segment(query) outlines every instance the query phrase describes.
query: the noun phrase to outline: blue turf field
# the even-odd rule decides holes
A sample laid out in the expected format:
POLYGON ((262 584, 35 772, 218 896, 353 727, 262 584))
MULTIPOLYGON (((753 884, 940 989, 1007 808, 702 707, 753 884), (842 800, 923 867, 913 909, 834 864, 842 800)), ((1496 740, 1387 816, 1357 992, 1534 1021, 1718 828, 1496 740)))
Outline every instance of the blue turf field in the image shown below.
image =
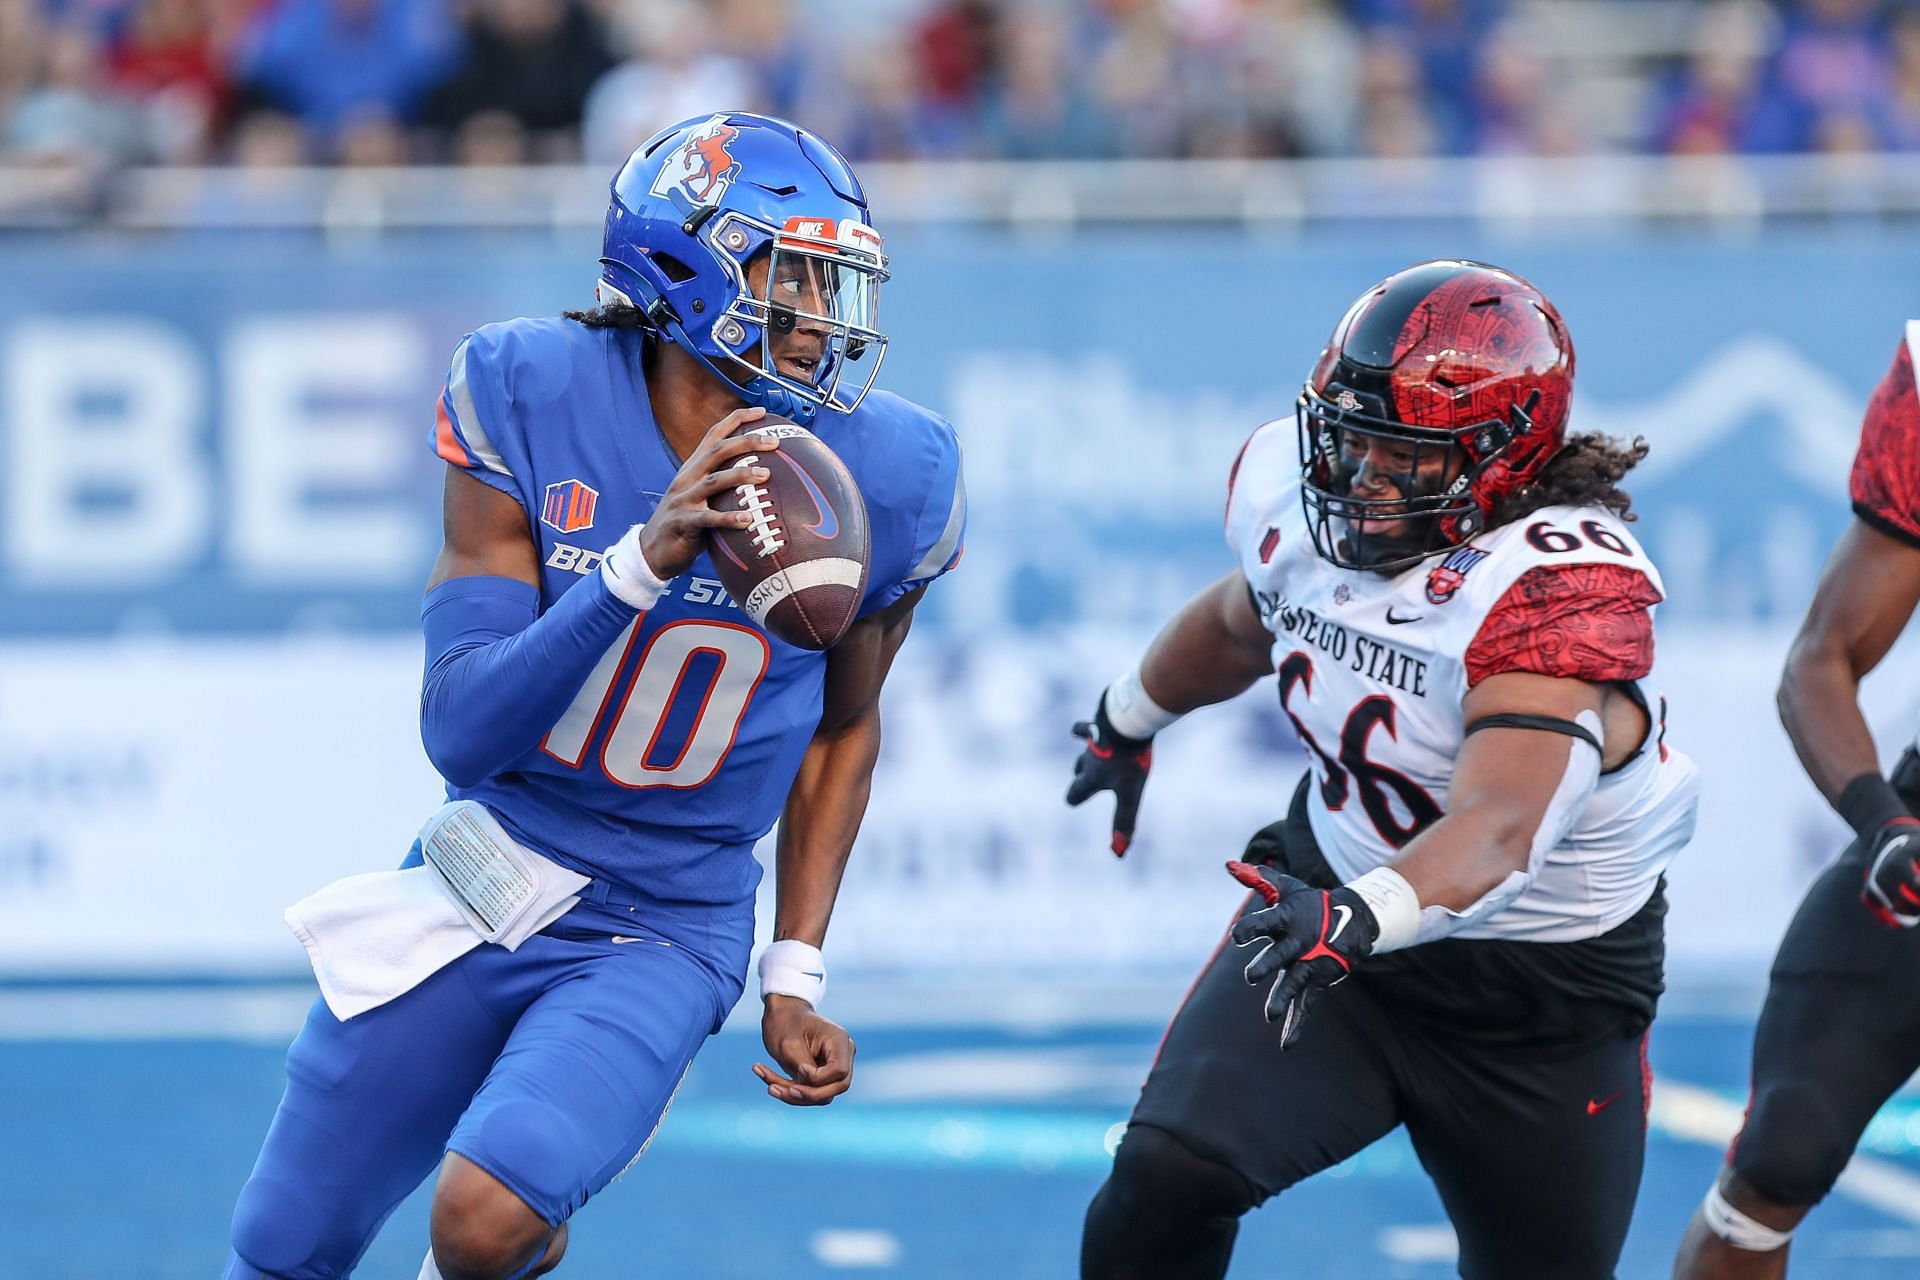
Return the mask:
MULTIPOLYGON (((656 1144, 637 1168, 576 1217, 573 1253, 558 1275, 577 1277, 825 1277, 859 1273, 908 1277, 1060 1278, 1073 1276, 1080 1214, 1108 1163, 1104 1143, 1126 1112, 1160 1029, 1145 1018, 1089 1025, 861 1026, 857 1093, 824 1111, 796 1112, 768 1101, 747 1072, 759 1045, 750 1028, 722 1034, 699 1059, 656 1144)), ((44 991, 25 1007, 0 991, 0 1276, 55 1280, 198 1280, 218 1273, 227 1216, 279 1092, 286 996, 201 1032, 142 992, 118 1008, 127 1039, 91 1013, 49 1020, 44 991)), ((1452 1275, 1450 1234, 1409 1147, 1397 1136, 1254 1214, 1243 1231, 1234 1277, 1332 1277, 1336 1250, 1362 1249, 1377 1260, 1364 1275, 1417 1280, 1452 1275)), ((1720 1159, 1720 1136, 1742 1104, 1749 1026, 1743 1019, 1665 1017, 1655 1031, 1652 1059, 1661 1081, 1639 1211, 1620 1276, 1664 1277, 1673 1242, 1720 1159)), ((1796 1242, 1796 1277, 1908 1278, 1920 1273, 1920 1103, 1903 1094, 1868 1136, 1871 1152, 1796 1242)), ((412 1280, 424 1249, 425 1195, 416 1195, 393 1217, 358 1274, 412 1280)))

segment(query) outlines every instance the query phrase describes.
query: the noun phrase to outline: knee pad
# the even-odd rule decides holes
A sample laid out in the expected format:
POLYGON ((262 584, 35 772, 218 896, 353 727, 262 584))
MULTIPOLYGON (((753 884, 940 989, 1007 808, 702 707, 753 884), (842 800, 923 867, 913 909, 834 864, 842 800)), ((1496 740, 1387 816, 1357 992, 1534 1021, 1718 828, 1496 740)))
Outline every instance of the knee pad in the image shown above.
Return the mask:
POLYGON ((581 1153, 602 1144, 590 1141, 567 1112, 534 1098, 519 1097, 500 1101, 480 1117, 478 1124, 457 1135, 452 1147, 494 1175, 551 1226, 556 1226, 580 1207, 596 1170, 583 1167, 581 1153))
POLYGON ((1828 1088, 1812 1082, 1794 1080, 1771 1085, 1756 1092, 1748 1120, 1736 1142, 1732 1162, 1735 1172, 1760 1194, 1784 1206, 1811 1206, 1823 1200, 1847 1165, 1861 1132, 1845 1123, 1833 1107, 1828 1088))
POLYGON ((1199 1154, 1169 1132, 1149 1125, 1130 1125, 1118 1147, 1110 1182, 1124 1203, 1152 1208, 1153 1212, 1193 1219, 1239 1219, 1259 1201, 1252 1184, 1235 1169, 1199 1154))
POLYGON ((248 1180, 237 1200, 231 1227, 231 1242, 234 1253, 258 1273, 279 1280, 331 1280, 346 1273, 357 1259, 359 1241, 343 1241, 333 1238, 316 1199, 305 1188, 258 1174, 248 1180))

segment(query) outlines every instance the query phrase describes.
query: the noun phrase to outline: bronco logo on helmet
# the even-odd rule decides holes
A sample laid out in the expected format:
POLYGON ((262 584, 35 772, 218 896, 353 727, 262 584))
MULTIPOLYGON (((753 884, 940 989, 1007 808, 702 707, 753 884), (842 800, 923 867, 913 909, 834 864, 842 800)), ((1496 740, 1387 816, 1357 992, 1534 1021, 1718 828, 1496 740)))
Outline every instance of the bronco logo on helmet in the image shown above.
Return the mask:
POLYGON ((725 115, 716 115, 697 128, 665 162, 651 187, 651 195, 668 196, 678 189, 697 205, 710 205, 722 198, 736 176, 740 167, 728 147, 739 134, 739 128, 729 124, 725 115))

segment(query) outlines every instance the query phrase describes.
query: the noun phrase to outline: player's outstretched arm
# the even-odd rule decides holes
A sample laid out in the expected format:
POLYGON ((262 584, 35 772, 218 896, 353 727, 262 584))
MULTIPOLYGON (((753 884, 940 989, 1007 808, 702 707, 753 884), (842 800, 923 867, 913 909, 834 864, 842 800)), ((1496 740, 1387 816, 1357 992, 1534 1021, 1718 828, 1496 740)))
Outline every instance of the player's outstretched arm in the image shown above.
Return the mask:
POLYGON ((1088 743, 1076 762, 1066 801, 1075 807, 1101 791, 1114 793, 1116 803, 1110 848, 1122 857, 1130 845, 1151 760, 1151 739, 1158 731, 1189 711, 1231 699, 1271 672, 1271 636, 1253 608, 1245 578, 1236 571, 1204 589, 1172 618, 1153 641, 1139 666, 1105 689, 1090 720, 1075 723, 1072 731, 1088 743))
POLYGON ((706 499, 732 485, 765 477, 764 469, 738 465, 740 455, 775 443, 754 435, 733 438, 731 432, 762 413, 756 408, 730 414, 715 425, 675 478, 645 527, 636 526, 608 551, 598 572, 576 581, 544 614, 539 609, 539 556, 524 509, 515 498, 450 465, 444 500, 445 542, 428 584, 422 615, 428 660, 421 705, 422 738, 430 758, 444 777, 457 786, 472 786, 535 747, 558 720, 611 644, 690 562, 707 528, 744 521, 743 513, 713 511, 706 499))
POLYGON ((1855 520, 1837 544, 1787 659, 1776 699, 1783 723, 1808 776, 1869 847, 1868 903, 1885 923, 1920 925, 1920 827, 1880 770, 1877 752, 1858 701, 1859 683, 1882 659, 1910 619, 1920 597, 1920 548, 1855 520))
POLYGON ((819 1014, 805 994, 824 989, 824 967, 816 950, 823 944, 841 879, 867 805, 881 738, 878 698, 895 656, 906 639, 923 587, 905 595, 884 610, 858 621, 828 655, 821 722, 802 760, 784 810, 778 836, 774 945, 761 962, 764 995, 763 1041, 784 1074, 761 1063, 753 1068, 774 1098, 793 1105, 825 1105, 850 1086, 855 1046, 845 1030, 819 1014), (793 944, 776 963, 773 955, 784 944, 793 944), (784 995, 769 988, 790 987, 784 995))

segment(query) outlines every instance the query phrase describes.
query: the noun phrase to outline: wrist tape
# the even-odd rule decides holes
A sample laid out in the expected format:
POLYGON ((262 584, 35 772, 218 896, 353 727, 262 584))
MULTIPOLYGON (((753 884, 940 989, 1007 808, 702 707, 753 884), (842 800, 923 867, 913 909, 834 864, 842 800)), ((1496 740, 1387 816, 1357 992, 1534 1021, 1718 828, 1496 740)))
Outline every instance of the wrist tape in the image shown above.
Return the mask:
POLYGON ((826 969, 822 952, 812 945, 793 939, 774 941, 763 952, 757 965, 762 1000, 771 995, 782 995, 802 999, 819 1010, 826 987, 826 969))
POLYGON ((1146 740, 1181 718, 1181 714, 1168 711, 1155 702, 1147 693, 1141 679, 1140 669, 1136 667, 1109 686, 1104 695, 1104 708, 1108 722, 1117 733, 1129 738, 1146 740))
POLYGON ((1374 954, 1403 948, 1420 940, 1421 908, 1417 893, 1406 879, 1391 867, 1381 865, 1346 884, 1364 901, 1375 918, 1379 932, 1372 948, 1374 954))
POLYGON ((604 584, 621 601, 642 612, 652 608, 669 585, 655 575, 646 560, 640 546, 641 524, 635 524, 605 555, 600 564, 600 571, 604 584))
POLYGON ((1707 1192, 1702 1208, 1702 1219, 1713 1234, 1736 1249, 1754 1252, 1770 1252, 1784 1247, 1791 1240, 1792 1232, 1770 1228, 1756 1221, 1733 1206, 1725 1199, 1717 1182, 1707 1192))
POLYGON ((1861 774, 1848 783, 1835 803, 1835 808, 1861 840, 1871 842, 1881 827, 1898 818, 1911 816, 1904 802, 1890 783, 1877 772, 1861 774))

